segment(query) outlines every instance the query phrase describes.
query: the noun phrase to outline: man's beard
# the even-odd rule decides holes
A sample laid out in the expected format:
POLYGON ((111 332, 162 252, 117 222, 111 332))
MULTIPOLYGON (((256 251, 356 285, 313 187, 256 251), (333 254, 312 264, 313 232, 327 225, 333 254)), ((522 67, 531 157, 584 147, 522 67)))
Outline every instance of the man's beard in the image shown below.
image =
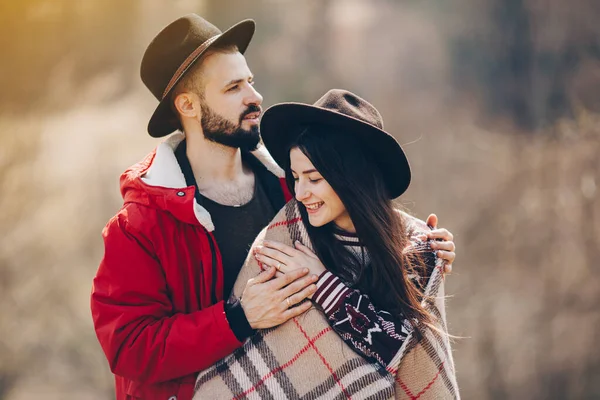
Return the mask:
POLYGON ((259 126, 255 125, 248 130, 242 129, 242 124, 244 117, 251 113, 262 111, 259 106, 252 104, 241 115, 237 125, 215 113, 207 104, 201 104, 202 115, 201 124, 205 138, 219 144, 247 151, 251 151, 256 149, 260 141, 259 126))

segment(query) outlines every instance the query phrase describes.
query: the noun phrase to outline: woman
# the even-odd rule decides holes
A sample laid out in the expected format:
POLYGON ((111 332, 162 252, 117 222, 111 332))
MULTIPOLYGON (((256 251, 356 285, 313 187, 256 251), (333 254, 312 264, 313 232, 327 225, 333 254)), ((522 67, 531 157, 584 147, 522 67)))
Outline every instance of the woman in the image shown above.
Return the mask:
MULTIPOLYGON (((257 263, 250 256, 237 281, 244 283, 262 267, 275 266, 282 274, 304 265, 320 278, 312 300, 325 314, 310 312, 273 330, 263 331, 251 339, 243 348, 214 367, 216 371, 234 370, 236 362, 253 368, 243 368, 245 373, 220 376, 235 397, 256 392, 261 397, 336 397, 415 398, 459 398, 453 363, 445 330, 442 271, 435 268, 436 258, 428 243, 416 239, 411 242, 411 235, 427 230, 424 224, 396 210, 391 202, 408 188, 411 176, 409 164, 398 142, 384 130, 381 116, 372 105, 350 92, 333 89, 313 105, 288 103, 274 106, 266 111, 261 122, 261 130, 264 143, 277 162, 284 167, 289 188, 297 200, 289 203, 255 242, 253 249, 257 263), (358 358, 348 347, 363 355, 358 358)), ((216 372, 200 373, 197 385, 200 393, 215 393, 216 387, 210 388, 216 372)), ((292 296, 284 300, 288 307, 294 306, 298 301, 292 296)), ((239 296, 242 285, 237 284, 233 292, 239 296)))

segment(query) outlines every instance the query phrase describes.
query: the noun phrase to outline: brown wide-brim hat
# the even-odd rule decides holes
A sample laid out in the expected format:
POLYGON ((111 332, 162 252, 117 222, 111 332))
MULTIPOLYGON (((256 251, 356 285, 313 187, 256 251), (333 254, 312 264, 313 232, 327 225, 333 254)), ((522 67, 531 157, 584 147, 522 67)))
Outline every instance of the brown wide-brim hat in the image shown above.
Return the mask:
POLYGON ((396 139, 384 130, 382 117, 375 107, 360 97, 346 90, 332 89, 312 105, 301 103, 282 103, 274 105, 264 112, 260 125, 261 136, 266 147, 277 163, 282 166, 289 162, 289 153, 290 147, 302 132, 302 127, 314 125, 329 126, 339 132, 357 137, 364 146, 365 151, 369 151, 373 153, 378 166, 382 172, 390 197, 394 198, 398 197, 406 191, 410 184, 411 178, 411 169, 404 151, 396 139))
POLYGON ((154 137, 162 137, 180 128, 178 120, 171 107, 171 95, 176 85, 202 55, 212 48, 231 45, 235 45, 242 54, 246 51, 255 31, 255 24, 253 20, 246 20, 242 21, 223 32, 206 20, 195 14, 189 14, 178 19, 167 26, 157 35, 149 45, 142 59, 140 74, 143 82, 160 102, 148 123, 148 133, 154 137))

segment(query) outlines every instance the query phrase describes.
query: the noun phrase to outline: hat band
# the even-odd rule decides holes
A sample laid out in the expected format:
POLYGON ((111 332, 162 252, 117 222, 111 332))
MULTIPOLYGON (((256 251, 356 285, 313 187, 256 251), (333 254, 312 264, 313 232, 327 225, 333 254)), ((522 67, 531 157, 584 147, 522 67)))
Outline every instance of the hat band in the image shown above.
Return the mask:
POLYGON ((182 75, 189 66, 197 57, 201 53, 209 47, 215 40, 221 36, 221 33, 208 39, 189 55, 180 66, 175 73, 171 79, 164 92, 161 100, 163 100, 173 87, 178 81, 182 75))

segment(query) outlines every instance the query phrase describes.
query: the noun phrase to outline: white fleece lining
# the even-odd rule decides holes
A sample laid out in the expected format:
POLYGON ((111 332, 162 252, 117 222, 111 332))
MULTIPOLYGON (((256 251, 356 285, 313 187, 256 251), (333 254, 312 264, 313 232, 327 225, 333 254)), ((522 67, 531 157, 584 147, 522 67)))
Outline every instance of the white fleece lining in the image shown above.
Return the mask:
MULTIPOLYGON (((157 146, 156 154, 150 167, 141 178, 144 183, 151 186, 157 186, 174 189, 183 189, 187 187, 184 175, 174 153, 177 147, 186 137, 183 133, 178 131, 168 137, 157 146)), ((277 164, 267 150, 265 146, 261 144, 252 154, 272 173, 280 178, 284 177, 284 172, 277 164)), ((193 205, 194 209, 194 213, 199 223, 205 227, 210 232, 214 231, 214 225, 209 212, 194 199, 193 205)))
POLYGON ((279 178, 283 178, 285 175, 283 169, 277 164, 268 151, 265 146, 261 143, 258 148, 254 151, 252 153, 269 171, 279 178))
POLYGON ((156 154, 150 167, 141 179, 147 184, 151 186, 157 186, 176 189, 182 189, 187 187, 186 180, 178 163, 174 153, 178 145, 182 142, 185 137, 183 133, 177 132, 167 138, 157 146, 156 154))

